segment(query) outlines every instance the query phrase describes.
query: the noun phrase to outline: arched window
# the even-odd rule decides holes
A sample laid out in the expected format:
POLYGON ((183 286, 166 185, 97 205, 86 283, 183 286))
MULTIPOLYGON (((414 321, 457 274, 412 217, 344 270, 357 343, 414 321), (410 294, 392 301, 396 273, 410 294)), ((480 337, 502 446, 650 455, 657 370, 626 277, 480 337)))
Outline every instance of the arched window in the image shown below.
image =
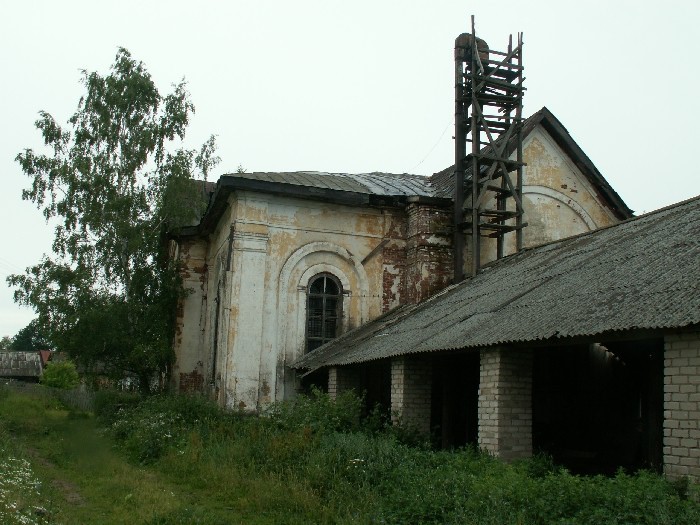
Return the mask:
POLYGON ((306 352, 310 351, 335 338, 338 334, 342 310, 342 286, 336 277, 326 272, 312 277, 307 288, 307 313, 306 336, 306 352))

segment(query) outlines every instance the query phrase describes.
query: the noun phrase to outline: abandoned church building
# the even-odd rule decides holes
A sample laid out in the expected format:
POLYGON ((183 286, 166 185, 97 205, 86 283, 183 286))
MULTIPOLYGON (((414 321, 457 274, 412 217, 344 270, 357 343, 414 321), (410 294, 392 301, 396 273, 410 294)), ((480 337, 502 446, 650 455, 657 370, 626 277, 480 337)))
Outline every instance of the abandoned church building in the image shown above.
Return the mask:
POLYGON ((353 174, 307 172, 230 174, 207 186, 209 205, 198 225, 184 228, 173 236, 173 254, 179 261, 188 295, 181 301, 175 345, 174 387, 180 391, 206 393, 228 407, 253 412, 276 400, 288 399, 312 382, 334 395, 351 388, 364 393, 368 407, 379 403, 397 420, 433 435, 444 448, 472 444, 508 460, 543 451, 576 470, 614 471, 617 467, 662 469, 667 475, 700 478, 700 197, 636 218, 559 121, 546 107, 526 118, 522 117, 521 41, 498 53, 467 33, 456 40, 456 148, 454 165, 432 176, 379 173, 353 174))

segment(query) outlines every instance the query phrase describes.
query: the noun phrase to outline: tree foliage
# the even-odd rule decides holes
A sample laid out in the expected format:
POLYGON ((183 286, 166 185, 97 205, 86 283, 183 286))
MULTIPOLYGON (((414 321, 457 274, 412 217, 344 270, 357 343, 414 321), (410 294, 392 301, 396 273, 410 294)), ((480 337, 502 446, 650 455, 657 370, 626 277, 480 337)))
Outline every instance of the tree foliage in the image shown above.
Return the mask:
POLYGON ((203 205, 194 198, 194 174, 204 179, 217 161, 213 136, 197 152, 180 146, 194 108, 184 82, 174 85, 172 93, 162 96, 142 63, 133 59, 128 51, 120 48, 108 75, 84 71, 81 79, 86 91, 65 130, 44 110, 35 124, 50 152, 41 155, 28 148, 15 158, 32 183, 21 197, 34 203, 47 219, 56 221, 52 253, 23 274, 9 276, 8 283, 15 287, 15 301, 35 308, 41 326, 47 330, 57 349, 68 352, 84 365, 99 364, 101 370, 115 377, 137 376, 144 388, 156 373, 165 373, 172 359, 172 341, 177 300, 183 294, 176 270, 167 255, 166 230, 194 222, 203 205))
POLYGON ((78 372, 74 363, 69 360, 56 362, 49 362, 44 370, 40 381, 43 385, 56 388, 65 389, 71 389, 77 387, 80 381, 78 372))
POLYGON ((15 351, 30 351, 49 350, 51 346, 48 336, 39 324, 38 319, 34 319, 27 324, 24 328, 20 329, 17 333, 11 340, 9 349, 15 351))

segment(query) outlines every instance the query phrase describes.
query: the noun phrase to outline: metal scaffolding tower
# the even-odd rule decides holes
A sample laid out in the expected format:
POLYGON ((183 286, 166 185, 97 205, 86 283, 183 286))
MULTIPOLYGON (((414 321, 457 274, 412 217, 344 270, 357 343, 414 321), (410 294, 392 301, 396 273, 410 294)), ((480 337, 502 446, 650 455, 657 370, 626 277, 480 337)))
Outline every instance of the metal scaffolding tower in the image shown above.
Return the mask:
POLYGON ((523 154, 522 149, 522 103, 523 95, 522 32, 517 35, 517 44, 513 47, 512 34, 509 40, 507 51, 502 52, 489 49, 485 41, 476 37, 473 15, 471 32, 460 35, 455 42, 455 174, 454 213, 454 280, 459 283, 464 277, 464 249, 468 240, 471 254, 471 266, 467 271, 473 277, 480 267, 482 237, 496 238, 498 259, 504 256, 504 241, 506 233, 515 232, 517 251, 522 249, 523 210, 522 191, 523 154), (471 142, 471 153, 467 156, 467 142, 471 142), (509 158, 516 151, 515 160, 509 158))

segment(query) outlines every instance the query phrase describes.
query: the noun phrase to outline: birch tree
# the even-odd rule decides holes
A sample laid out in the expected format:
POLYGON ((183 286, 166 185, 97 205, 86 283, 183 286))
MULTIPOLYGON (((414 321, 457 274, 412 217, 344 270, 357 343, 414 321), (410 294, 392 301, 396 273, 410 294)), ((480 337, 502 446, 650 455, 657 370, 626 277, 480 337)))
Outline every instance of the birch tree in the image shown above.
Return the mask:
POLYGON ((197 151, 181 147, 194 108, 183 80, 168 94, 162 96, 142 63, 134 59, 127 50, 120 48, 108 75, 84 71, 81 76, 85 91, 66 127, 59 125, 49 113, 42 111, 36 123, 47 149, 43 154, 28 148, 15 158, 31 182, 21 197, 34 203, 47 220, 56 224, 52 252, 23 273, 8 277, 16 302, 33 307, 56 349, 66 351, 81 364, 94 367, 114 377, 135 376, 146 391, 156 374, 166 374, 171 363, 176 303, 183 293, 176 269, 167 254, 166 231, 193 221, 202 208, 201 193, 194 191, 194 176, 204 180, 217 161, 213 136, 197 151))

